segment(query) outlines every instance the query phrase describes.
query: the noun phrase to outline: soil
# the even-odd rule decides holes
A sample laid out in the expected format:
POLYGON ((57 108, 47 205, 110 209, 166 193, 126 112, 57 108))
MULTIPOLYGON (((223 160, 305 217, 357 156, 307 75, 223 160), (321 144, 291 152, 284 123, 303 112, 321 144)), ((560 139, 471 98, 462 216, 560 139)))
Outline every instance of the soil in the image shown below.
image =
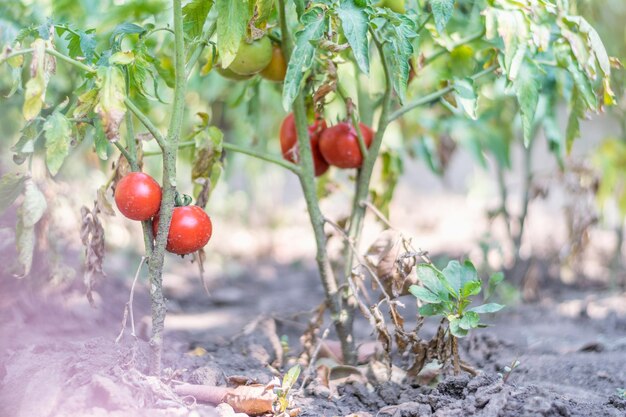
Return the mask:
MULTIPOLYGON (((72 288, 45 294, 29 292, 27 282, 4 277, 0 282, 0 415, 7 417, 86 416, 202 416, 229 415, 208 404, 202 404, 177 396, 171 389, 178 381, 214 385, 245 381, 266 384, 286 370, 300 351, 299 338, 323 293, 313 269, 300 264, 284 265, 258 261, 253 267, 243 267, 230 278, 209 283, 210 295, 206 294, 200 281, 189 270, 166 275, 169 314, 167 324, 163 378, 146 377, 149 347, 147 343, 149 308, 146 283, 139 282, 133 304, 138 339, 127 333, 115 344, 128 294, 129 282, 110 277, 99 285, 95 308, 90 307, 83 294, 72 288)), ((300 409, 300 416, 507 416, 626 416, 626 400, 617 390, 626 388, 626 294, 592 293, 571 289, 541 295, 539 302, 510 307, 489 320, 490 326, 461 341, 461 357, 478 370, 478 375, 438 376, 429 384, 407 383, 392 377, 390 381, 373 384, 364 377, 350 378, 329 388, 314 378, 305 391, 296 391, 291 404, 300 409), (520 364, 509 374, 503 369, 517 360, 520 364)), ((358 341, 372 340, 369 327, 365 321, 356 320, 358 341)), ((424 327, 422 337, 428 337, 437 325, 436 320, 424 327)), ((411 298, 405 298, 406 317, 412 316, 411 298)))

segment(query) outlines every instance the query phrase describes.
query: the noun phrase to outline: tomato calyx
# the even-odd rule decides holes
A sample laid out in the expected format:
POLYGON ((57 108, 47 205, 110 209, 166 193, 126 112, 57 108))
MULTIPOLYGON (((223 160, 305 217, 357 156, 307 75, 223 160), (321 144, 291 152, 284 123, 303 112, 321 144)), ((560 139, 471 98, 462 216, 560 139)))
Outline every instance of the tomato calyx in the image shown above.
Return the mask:
POLYGON ((177 191, 176 190, 174 199, 175 205, 175 207, 180 207, 189 206, 192 202, 192 197, 186 194, 181 194, 177 191))

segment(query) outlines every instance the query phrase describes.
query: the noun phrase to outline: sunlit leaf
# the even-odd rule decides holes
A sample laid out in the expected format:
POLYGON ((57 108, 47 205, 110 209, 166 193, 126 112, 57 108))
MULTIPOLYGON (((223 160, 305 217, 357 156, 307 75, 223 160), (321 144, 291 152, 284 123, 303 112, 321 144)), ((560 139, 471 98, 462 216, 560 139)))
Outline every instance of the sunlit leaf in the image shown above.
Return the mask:
POLYGON ((409 292, 413 295, 418 299, 424 302, 437 304, 443 301, 435 294, 424 287, 422 287, 415 285, 411 285, 409 288, 409 292))
POLYGON ((299 94, 304 74, 311 67, 317 47, 315 43, 323 36, 328 24, 328 19, 321 7, 312 7, 303 14, 301 18, 303 29, 296 33, 296 37, 295 46, 290 59, 284 83, 282 103, 285 110, 289 110, 296 96, 299 94))
POLYGON ((182 10, 183 14, 183 25, 185 34, 192 39, 199 37, 202 33, 203 27, 207 17, 213 5, 213 0, 192 0, 184 6, 182 10))
POLYGON ((494 313, 501 310, 504 306, 500 304, 494 303, 488 303, 476 307, 470 308, 469 311, 472 311, 479 314, 492 313, 494 313))
POLYGON ((216 0, 216 5, 219 17, 217 21, 217 45, 222 67, 226 68, 232 63, 239 48, 241 41, 245 35, 249 16, 248 0, 216 0))
POLYGON ((452 15, 454 8, 454 4, 455 0, 430 0, 430 3, 436 27, 439 32, 444 32, 446 26, 452 15))
POLYGON ((46 163, 52 176, 55 176, 58 172, 68 154, 71 140, 71 124, 63 114, 56 110, 52 115, 48 117, 43 127, 46 139, 46 163))
POLYGON ((368 17, 363 7, 357 6, 354 0, 342 0, 337 9, 337 13, 341 21, 344 34, 350 45, 359 68, 365 73, 369 73, 369 45, 367 33, 368 31, 368 17))
POLYGON ((541 84, 535 67, 531 65, 525 65, 523 69, 513 83, 520 109, 522 121, 524 145, 528 147, 530 143, 533 128, 533 124, 539 100, 539 91, 541 84))

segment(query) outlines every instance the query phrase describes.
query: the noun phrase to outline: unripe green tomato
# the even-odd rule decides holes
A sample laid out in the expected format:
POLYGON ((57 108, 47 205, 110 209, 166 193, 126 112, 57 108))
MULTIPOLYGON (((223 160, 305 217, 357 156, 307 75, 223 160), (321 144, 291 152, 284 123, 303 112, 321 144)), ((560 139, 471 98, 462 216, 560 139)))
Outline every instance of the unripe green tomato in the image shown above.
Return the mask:
POLYGON ((386 7, 397 13, 401 13, 402 14, 406 13, 405 2, 405 0, 381 0, 379 4, 379 7, 386 7))
POLYGON ((240 75, 252 75, 259 72, 269 65, 272 59, 272 45, 270 39, 265 36, 250 43, 249 43, 244 39, 242 40, 237 53, 234 59, 227 68, 240 75))
POLYGON ((238 81, 245 80, 250 78, 254 75, 243 75, 236 73, 229 68, 222 68, 222 67, 218 65, 215 67, 218 73, 225 78, 238 81))

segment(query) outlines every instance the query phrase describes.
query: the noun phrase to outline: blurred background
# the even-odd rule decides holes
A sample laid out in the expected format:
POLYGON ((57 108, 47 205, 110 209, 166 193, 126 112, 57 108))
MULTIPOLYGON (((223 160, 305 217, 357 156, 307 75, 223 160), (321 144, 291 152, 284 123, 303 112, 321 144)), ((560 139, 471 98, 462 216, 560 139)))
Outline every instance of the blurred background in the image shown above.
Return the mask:
MULTIPOLYGON (((390 127, 384 141, 383 155, 376 167, 372 198, 394 225, 437 260, 468 257, 485 272, 504 270, 507 277, 501 296, 507 304, 540 299, 543 289, 573 287, 615 291, 626 286, 623 239, 626 210, 626 105, 623 93, 625 82, 621 71, 614 71, 618 105, 581 123, 581 135, 567 155, 564 149, 568 112, 564 104, 555 115, 543 110, 530 148, 524 148, 515 101, 502 82, 488 83, 481 91, 478 122, 439 105, 414 111, 390 127)), ((210 288, 227 288, 243 271, 265 262, 294 271, 313 268, 314 241, 297 178, 286 170, 242 155, 227 153, 223 172, 206 208, 214 222, 214 234, 208 247, 204 276, 210 288)), ((45 288, 52 287, 80 291, 82 284, 80 206, 91 207, 98 188, 106 182, 119 155, 113 146, 98 157, 93 151, 93 136, 76 141, 57 178, 48 178, 36 158, 31 169, 44 181, 49 210, 38 234, 33 281, 45 288)), ((206 112, 225 135, 225 140, 279 154, 278 129, 285 114, 281 107, 279 86, 256 79, 242 82, 227 81, 214 71, 202 77, 197 70, 191 78, 187 100, 186 127, 198 122, 196 112, 206 112)), ((163 23, 169 3, 164 0, 110 1, 80 0, 0 1, 0 44, 10 43, 22 27, 42 24, 50 15, 79 29, 98 28, 98 33, 108 33, 121 21, 163 23)), ((102 217, 106 234, 105 279, 130 280, 143 246, 140 226, 118 215, 102 217)), ((21 114, 22 94, 11 95, 16 76, 7 65, 0 69, 0 93, 5 96, 0 103, 0 173, 23 171, 28 167, 14 163, 24 121, 21 114)), ((578 0, 575 7, 597 28, 611 56, 626 58, 626 4, 621 0, 578 0)), ((338 222, 350 212, 352 174, 332 169, 317 182, 325 214, 338 222)), ((74 69, 60 63, 48 89, 47 103, 60 103, 83 82, 74 69)), ((180 282, 180 276, 195 280, 200 272, 191 259, 168 255, 165 286, 180 282)), ((159 97, 139 103, 162 128, 169 117, 166 111, 171 91, 166 85, 156 85, 159 97)), ((15 210, 8 210, 0 219, 0 249, 5 260, 15 259, 14 240, 15 210)), ((432 64, 439 73, 458 75, 467 71, 462 59, 473 52, 462 48, 432 64)), ((180 191, 191 194, 190 167, 192 151, 182 150, 178 171, 180 191)), ((415 95, 437 89, 436 80, 429 79, 431 71, 419 72, 409 89, 415 95)), ((362 244, 365 250, 385 227, 373 217, 368 219, 362 244)), ((155 68, 167 79, 172 70, 172 56, 158 53, 155 68)), ((161 163, 159 156, 145 156, 143 169, 158 179, 161 163)), ((325 112, 331 124, 342 116, 342 105, 331 102, 325 112)), ((339 76, 352 92, 353 66, 339 67, 339 76)), ((155 35, 152 47, 166 50, 171 37, 155 35)), ((426 39, 418 41, 418 51, 426 55, 434 46, 426 39)), ((155 142, 144 143, 144 152, 156 151, 155 142)), ((8 280, 15 270, 8 264, 2 273, 8 280)), ((58 35, 55 40, 60 50, 68 47, 58 35)), ((568 90, 556 81, 549 88, 568 90)), ((373 76, 373 90, 379 81, 373 76)))

